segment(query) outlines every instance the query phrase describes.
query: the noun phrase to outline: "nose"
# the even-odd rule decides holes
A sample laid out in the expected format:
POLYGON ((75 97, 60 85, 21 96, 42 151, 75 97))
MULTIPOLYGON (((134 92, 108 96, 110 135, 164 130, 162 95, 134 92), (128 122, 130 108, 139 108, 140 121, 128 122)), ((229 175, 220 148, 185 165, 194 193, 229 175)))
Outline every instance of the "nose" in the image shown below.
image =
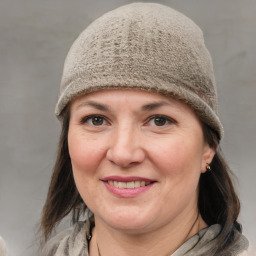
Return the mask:
POLYGON ((140 133, 136 129, 128 128, 127 127, 123 128, 120 127, 119 129, 115 130, 115 133, 113 130, 113 134, 111 137, 110 147, 109 148, 106 155, 107 159, 116 165, 123 168, 127 168, 133 166, 142 162, 145 158, 145 152, 142 145, 142 139, 140 133))

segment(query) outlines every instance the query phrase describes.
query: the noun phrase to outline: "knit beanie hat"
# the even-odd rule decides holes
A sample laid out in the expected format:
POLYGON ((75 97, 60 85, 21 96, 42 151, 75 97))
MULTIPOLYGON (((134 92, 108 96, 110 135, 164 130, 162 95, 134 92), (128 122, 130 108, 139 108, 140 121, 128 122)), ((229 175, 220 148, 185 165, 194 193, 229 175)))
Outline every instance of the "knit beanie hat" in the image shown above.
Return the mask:
POLYGON ((205 45, 201 29, 190 19, 172 8, 157 3, 133 3, 118 8, 105 14, 96 20, 83 31, 73 44, 67 56, 65 61, 59 96, 55 111, 56 116, 60 118, 62 111, 69 102, 78 96, 95 91, 106 89, 136 89, 156 92, 179 99, 189 105, 195 112, 201 121, 205 123, 217 133, 220 139, 223 135, 223 129, 217 113, 217 98, 215 81, 211 57, 205 45))

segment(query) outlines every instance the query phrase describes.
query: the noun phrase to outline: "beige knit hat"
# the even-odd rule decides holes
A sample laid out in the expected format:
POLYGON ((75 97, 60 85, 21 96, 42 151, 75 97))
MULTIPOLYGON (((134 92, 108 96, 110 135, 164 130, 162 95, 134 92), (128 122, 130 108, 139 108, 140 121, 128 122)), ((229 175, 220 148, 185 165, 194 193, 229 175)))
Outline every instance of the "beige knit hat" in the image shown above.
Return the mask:
POLYGON ((182 14, 166 6, 153 3, 134 3, 116 9, 105 14, 95 21, 84 30, 73 44, 65 61, 58 102, 54 113, 60 118, 63 109, 73 99, 79 95, 103 89, 124 88, 131 88, 156 92, 174 97, 183 101, 192 107, 201 120, 217 132, 221 139, 223 135, 223 129, 217 113, 217 96, 211 56, 205 46, 202 31, 194 22, 182 14))

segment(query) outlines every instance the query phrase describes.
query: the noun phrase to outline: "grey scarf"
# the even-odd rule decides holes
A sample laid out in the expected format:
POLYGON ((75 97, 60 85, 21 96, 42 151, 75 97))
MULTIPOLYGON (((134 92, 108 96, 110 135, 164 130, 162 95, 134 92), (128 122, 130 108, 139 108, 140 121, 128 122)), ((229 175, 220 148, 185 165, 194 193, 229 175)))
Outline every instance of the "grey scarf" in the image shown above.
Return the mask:
MULTIPOLYGON (((71 228, 65 230, 50 240, 43 249, 42 256, 89 256, 88 247, 90 236, 92 224, 88 219, 86 222, 79 222, 71 228)), ((221 228, 219 224, 215 224, 202 230, 197 234, 192 237, 187 241, 170 256, 210 256, 215 254, 216 248, 216 238, 220 232, 221 228)), ((248 240, 244 236, 237 232, 237 241, 233 247, 229 248, 227 252, 223 252, 222 256, 238 256, 248 248, 248 240)))

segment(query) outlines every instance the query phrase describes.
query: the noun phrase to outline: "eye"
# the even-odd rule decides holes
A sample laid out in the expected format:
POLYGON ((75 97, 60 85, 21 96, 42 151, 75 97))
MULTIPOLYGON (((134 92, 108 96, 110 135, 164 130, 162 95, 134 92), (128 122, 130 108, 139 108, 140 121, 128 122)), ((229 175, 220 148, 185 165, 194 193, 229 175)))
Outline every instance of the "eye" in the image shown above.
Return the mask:
POLYGON ((164 126, 171 123, 175 123, 174 120, 171 119, 171 118, 161 115, 156 115, 151 117, 150 116, 149 122, 148 120, 147 125, 160 126, 164 126))
POLYGON ((99 115, 89 115, 91 116, 87 116, 83 118, 82 117, 81 124, 85 124, 86 123, 92 126, 99 126, 106 125, 107 122, 103 116, 99 115))

